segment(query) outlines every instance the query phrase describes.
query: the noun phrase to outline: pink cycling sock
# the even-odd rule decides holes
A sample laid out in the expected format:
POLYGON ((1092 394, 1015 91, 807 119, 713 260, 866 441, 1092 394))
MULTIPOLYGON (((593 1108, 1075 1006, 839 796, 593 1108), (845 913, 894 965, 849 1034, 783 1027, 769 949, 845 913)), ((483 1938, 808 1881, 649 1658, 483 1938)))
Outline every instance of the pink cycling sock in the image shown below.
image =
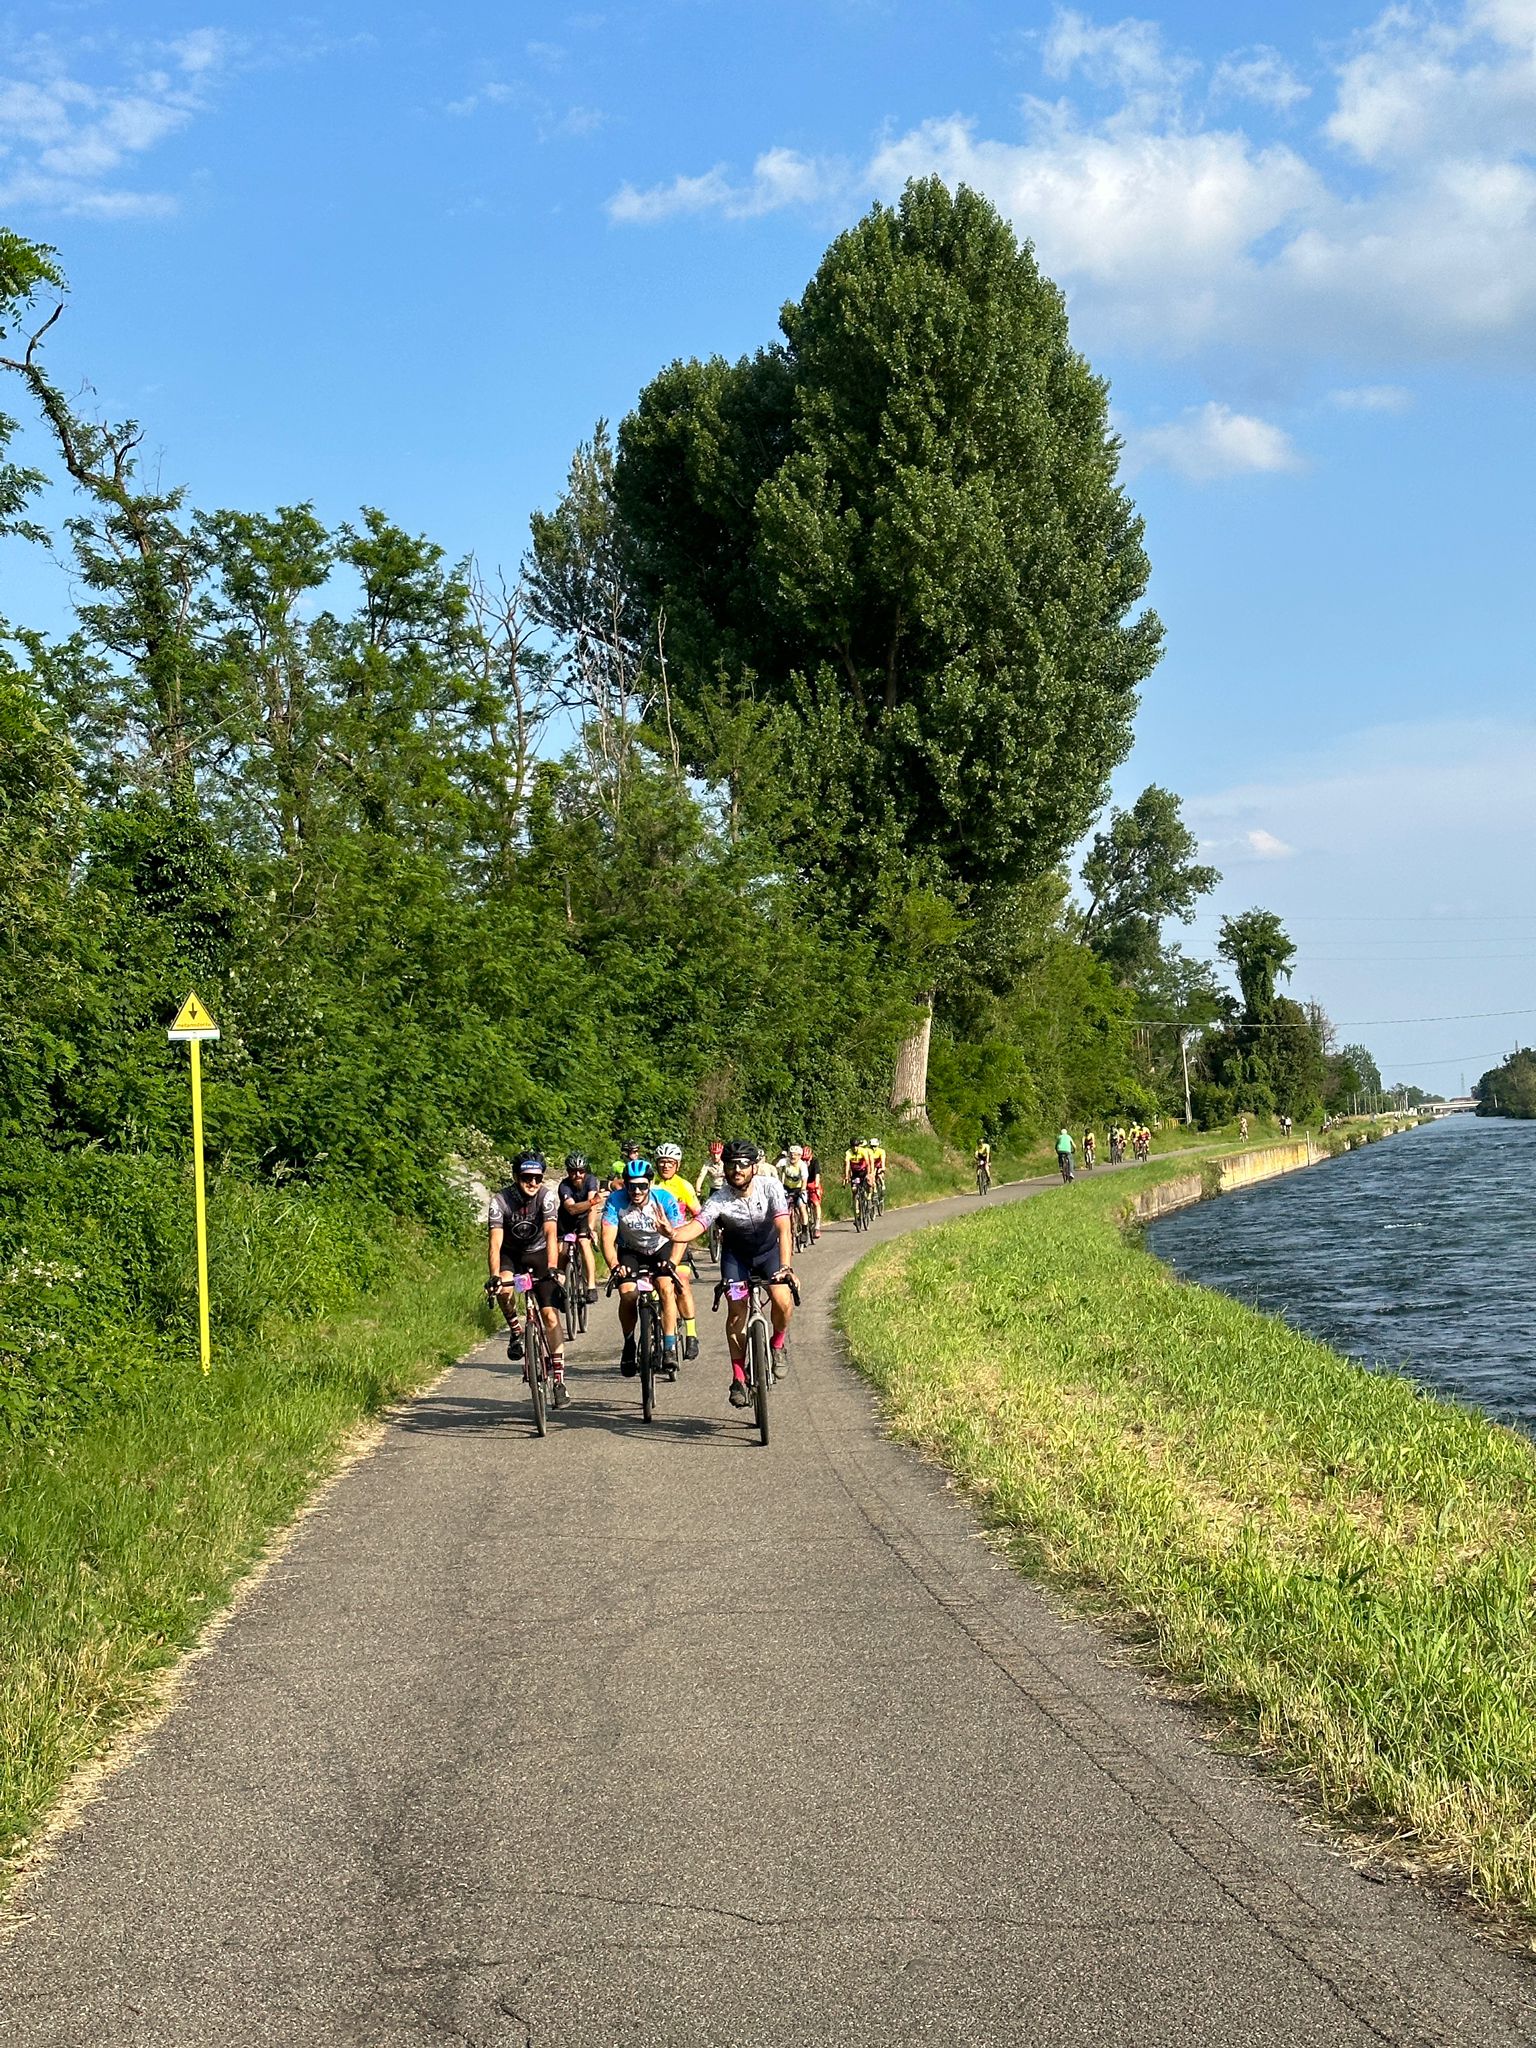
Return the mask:
POLYGON ((776 1353, 782 1351, 787 1341, 787 1332, 777 1332, 772 1336, 771 1347, 772 1351, 776 1353))
POLYGON ((743 1362, 732 1359, 732 1369, 733 1379, 744 1383, 746 1377, 743 1362))

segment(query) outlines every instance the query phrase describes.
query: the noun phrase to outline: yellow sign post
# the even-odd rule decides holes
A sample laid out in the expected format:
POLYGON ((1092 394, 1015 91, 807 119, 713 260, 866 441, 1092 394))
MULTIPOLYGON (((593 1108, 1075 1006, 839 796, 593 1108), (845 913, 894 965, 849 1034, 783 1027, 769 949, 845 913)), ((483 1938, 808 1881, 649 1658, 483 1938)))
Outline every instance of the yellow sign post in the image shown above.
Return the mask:
POLYGON ((204 1157, 201 1091, 201 1042, 220 1038, 220 1031, 195 993, 188 993, 168 1032, 168 1040, 189 1042, 190 1056, 199 1304, 200 1355, 202 1372, 209 1373, 211 1362, 204 1157))

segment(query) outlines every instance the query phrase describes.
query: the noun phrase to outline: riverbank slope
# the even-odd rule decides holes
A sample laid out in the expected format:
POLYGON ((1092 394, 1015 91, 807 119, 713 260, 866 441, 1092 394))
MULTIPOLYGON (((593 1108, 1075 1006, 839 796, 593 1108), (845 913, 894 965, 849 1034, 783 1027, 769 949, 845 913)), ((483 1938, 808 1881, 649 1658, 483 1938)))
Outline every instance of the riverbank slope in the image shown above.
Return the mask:
POLYGON ((1180 1170, 1166 1164, 1108 1183, 1087 1180, 1018 1211, 986 1212, 877 1252, 844 1287, 841 1317, 855 1361, 881 1391, 895 1432, 941 1458, 961 1479, 1017 1562, 1085 1600, 1225 1714, 1241 1741, 1309 1780, 1326 1810, 1383 1824, 1465 1880, 1482 1901, 1536 1912, 1536 1624, 1528 1591, 1536 1579, 1536 1454, 1526 1439, 1386 1374, 1373 1373, 1239 1303, 1179 1282, 1123 1231, 1136 1203, 1180 1170))

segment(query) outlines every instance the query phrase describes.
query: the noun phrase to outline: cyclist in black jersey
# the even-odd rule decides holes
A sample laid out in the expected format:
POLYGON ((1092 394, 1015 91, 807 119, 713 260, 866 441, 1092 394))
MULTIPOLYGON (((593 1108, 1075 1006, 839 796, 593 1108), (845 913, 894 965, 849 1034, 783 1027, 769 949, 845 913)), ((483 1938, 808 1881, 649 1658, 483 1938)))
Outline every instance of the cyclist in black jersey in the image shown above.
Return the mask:
POLYGON ((554 1406, 563 1408, 569 1397, 565 1386, 561 1320, 559 1313, 563 1297, 558 1275, 557 1192, 545 1184, 546 1164, 542 1154, 530 1151, 516 1159, 514 1181, 490 1198, 488 1222, 488 1255, 491 1289, 509 1327, 507 1356, 515 1362, 524 1356, 515 1279, 520 1274, 529 1274, 550 1344, 554 1406))

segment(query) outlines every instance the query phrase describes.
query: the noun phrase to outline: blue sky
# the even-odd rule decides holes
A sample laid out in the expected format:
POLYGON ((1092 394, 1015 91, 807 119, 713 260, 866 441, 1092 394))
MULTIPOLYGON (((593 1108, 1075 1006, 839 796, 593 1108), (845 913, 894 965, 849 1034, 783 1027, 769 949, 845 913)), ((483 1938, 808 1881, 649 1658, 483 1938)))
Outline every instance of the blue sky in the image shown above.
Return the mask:
MULTIPOLYGON (((1191 941, 1208 950, 1219 914, 1261 902, 1286 918, 1301 949, 1296 979, 1398 1076, 1450 1093, 1536 1028, 1536 724, 1530 476, 1536 441, 1536 0, 1451 0, 1441 7, 1169 5, 1147 12, 891 0, 658 0, 609 7, 196 4, 68 2, 0 16, 0 205, 7 223, 59 246, 74 289, 51 359, 69 384, 89 379, 107 412, 141 416, 161 470, 205 505, 267 506, 309 497, 332 519, 367 501, 490 565, 517 561, 530 508, 554 499, 573 445, 670 358, 760 345, 836 230, 919 171, 966 179, 992 196, 1067 290, 1078 343, 1109 379, 1169 636, 1117 794, 1156 778, 1179 790, 1226 879, 1191 941)), ((35 618, 60 601, 46 562, 0 555, 3 610, 35 618)))

